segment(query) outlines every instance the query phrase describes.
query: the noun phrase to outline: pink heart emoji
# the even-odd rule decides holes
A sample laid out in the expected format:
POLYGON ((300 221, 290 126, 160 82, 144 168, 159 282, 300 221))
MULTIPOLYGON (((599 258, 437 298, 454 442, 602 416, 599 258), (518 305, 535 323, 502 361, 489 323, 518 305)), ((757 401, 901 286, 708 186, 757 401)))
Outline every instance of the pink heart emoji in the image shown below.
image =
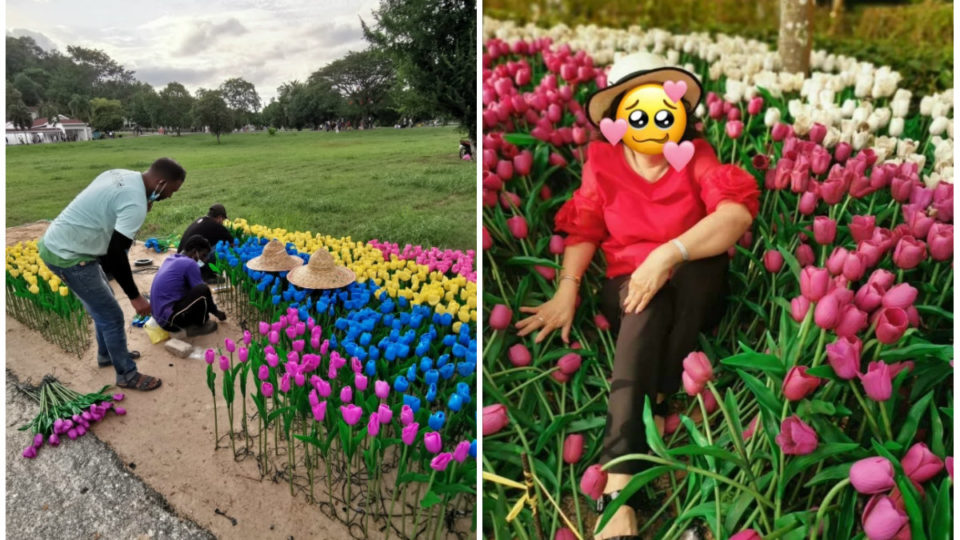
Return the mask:
POLYGON ((678 145, 677 143, 670 141, 664 144, 663 153, 669 164, 677 171, 682 170, 689 162, 692 158, 694 153, 694 147, 693 143, 689 141, 685 141, 678 145))
POLYGON ((627 121, 621 118, 614 121, 608 118, 603 118, 600 123, 600 128, 601 132, 610 144, 617 144, 624 136, 628 128, 627 121))
POLYGON ((687 91, 687 86, 685 81, 667 81, 663 83, 663 88, 665 92, 671 100, 676 103, 680 102, 680 101, 687 91))

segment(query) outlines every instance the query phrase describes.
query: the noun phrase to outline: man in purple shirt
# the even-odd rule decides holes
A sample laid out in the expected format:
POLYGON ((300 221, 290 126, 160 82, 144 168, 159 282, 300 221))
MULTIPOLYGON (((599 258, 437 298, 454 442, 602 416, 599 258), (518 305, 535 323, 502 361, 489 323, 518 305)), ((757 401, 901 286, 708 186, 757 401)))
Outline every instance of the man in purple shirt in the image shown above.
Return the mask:
POLYGON ((182 246, 182 252, 173 255, 163 262, 154 279, 151 288, 152 313, 154 318, 165 330, 172 331, 186 330, 187 337, 209 334, 217 329, 217 323, 209 319, 209 314, 213 314, 221 321, 226 320, 226 314, 218 309, 213 300, 211 291, 202 278, 200 268, 210 252, 210 243, 200 235, 193 235, 182 246))

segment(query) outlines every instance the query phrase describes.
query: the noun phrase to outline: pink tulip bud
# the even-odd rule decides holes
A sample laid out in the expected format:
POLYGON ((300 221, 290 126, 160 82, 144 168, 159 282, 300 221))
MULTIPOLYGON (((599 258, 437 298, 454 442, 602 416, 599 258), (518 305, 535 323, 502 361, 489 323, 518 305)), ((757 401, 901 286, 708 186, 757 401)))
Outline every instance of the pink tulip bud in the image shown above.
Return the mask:
POLYGON ((415 422, 410 422, 412 423, 406 425, 402 430, 401 435, 402 442, 408 446, 411 446, 415 442, 419 428, 419 424, 415 422))
POLYGON ((382 400, 387 398, 389 394, 390 388, 390 384, 384 381, 376 380, 374 387, 375 395, 382 400))
POLYGON ((725 130, 727 136, 733 139, 736 139, 740 137, 743 131, 743 123, 739 120, 731 120, 726 123, 725 130))
POLYGON ((527 348, 527 347, 522 344, 518 343, 509 348, 508 353, 508 357, 512 365, 516 367, 522 367, 530 365, 532 358, 531 354, 527 348))
POLYGON ((564 442, 562 455, 565 463, 574 464, 578 462, 582 457, 584 446, 584 439, 582 434, 575 433, 567 436, 564 442))
POLYGON ((783 141, 792 131, 789 125, 785 124, 781 122, 776 122, 773 126, 771 130, 771 137, 773 141, 778 142, 783 141))
POLYGON ((810 376, 806 374, 807 369, 806 366, 794 366, 788 372, 784 379, 782 386, 782 390, 785 397, 791 401, 798 401, 804 398, 814 391, 820 385, 821 379, 814 376, 810 376))
POLYGON ((258 330, 261 335, 266 335, 268 334, 270 330, 270 326, 267 322, 261 321, 260 321, 258 325, 258 330))
POLYGON ((401 409, 400 418, 402 425, 407 426, 414 422, 414 414, 411 408, 407 405, 403 405, 401 409))
POLYGON ((341 405, 340 408, 343 419, 347 425, 355 425, 359 421, 362 416, 363 412, 362 408, 352 404, 348 404, 346 405, 341 405))
POLYGON ((890 288, 896 280, 896 276, 892 273, 883 269, 876 269, 868 279, 867 283, 871 284, 875 284, 882 293, 890 288))
POLYGON ((764 264, 767 271, 771 273, 778 273, 782 268, 784 260, 783 256, 779 250, 767 250, 764 254, 764 264))
POLYGON ((205 352, 205 360, 207 364, 213 364, 214 361, 216 357, 216 352, 212 349, 207 349, 205 352))
POLYGON ((273 385, 268 382, 263 382, 261 385, 261 392, 264 396, 264 397, 268 398, 272 397, 273 393, 273 385))
POLYGON ((506 407, 501 404, 488 405, 482 409, 482 427, 484 436, 495 434, 505 427, 508 422, 508 417, 506 407))
POLYGON ((953 456, 949 456, 945 458, 945 467, 952 482, 953 479, 953 456))
POLYGON ((823 140, 827 132, 827 127, 819 123, 814 123, 811 127, 808 134, 809 140, 815 143, 820 144, 823 140))
POLYGON ((424 441, 425 447, 427 451, 433 454, 439 453, 442 448, 442 439, 440 433, 436 432, 427 432, 424 436, 424 441))
POLYGON ((226 371, 230 369, 230 360, 228 357, 221 355, 219 359, 219 365, 222 371, 226 371))
POLYGON ((527 238, 528 232, 528 228, 526 220, 523 216, 515 216, 508 219, 507 222, 508 228, 513 236, 518 239, 522 239, 527 238))
POLYGON ((695 351, 688 354, 683 361, 684 373, 687 373, 690 378, 701 386, 705 385, 705 383, 713 378, 713 372, 711 363, 708 357, 703 352, 695 351))
POLYGON ((801 271, 800 282, 801 294, 812 302, 817 302, 828 292, 830 283, 830 275, 827 269, 808 266, 801 271))
POLYGON ((784 454, 789 455, 805 455, 813 452, 818 447, 818 440, 816 432, 807 424, 801 420, 798 416, 794 415, 783 420, 781 424, 781 433, 774 438, 784 454))
POLYGON ((739 532, 730 537, 729 540, 763 540, 763 538, 756 532, 752 529, 746 529, 739 532))
POLYGON ((889 460, 883 457, 870 457, 859 460, 852 465, 849 472, 849 478, 853 486, 859 493, 871 495, 891 490, 895 485, 893 467, 889 460))
POLYGON ((909 324, 909 320, 907 314, 903 309, 897 308, 884 308, 879 309, 876 313, 874 321, 876 326, 875 331, 877 338, 881 343, 889 345, 897 342, 904 334, 909 324))
POLYGON ((489 327, 495 330, 504 330, 509 326, 512 319, 512 310, 504 304, 497 304, 492 309, 487 322, 489 327))
POLYGON ((378 435, 380 430, 380 423, 379 416, 375 412, 370 414, 368 421, 367 428, 368 436, 374 437, 378 435))
POLYGON ((268 340, 271 345, 275 345, 279 342, 280 336, 278 331, 274 331, 272 330, 269 335, 268 340))
POLYGON ((815 212, 818 201, 818 196, 814 193, 806 190, 800 198, 798 205, 798 211, 803 215, 807 216, 811 215, 815 212))
POLYGON ((868 396, 875 401, 883 402, 889 399, 892 393, 892 380, 889 367, 885 362, 869 362, 867 374, 858 374, 865 391, 868 396))
POLYGON ((834 157, 837 162, 841 163, 845 163, 849 158, 852 153, 852 147, 849 143, 843 142, 839 142, 834 149, 834 157))
POLYGON ((533 161, 533 154, 528 150, 524 150, 513 158, 513 168, 517 175, 521 176, 525 176, 530 174, 533 161))
POLYGON ((341 389, 340 396, 340 400, 345 403, 351 402, 353 397, 353 392, 351 386, 345 386, 341 389))
POLYGON ((890 288, 883 294, 881 302, 884 307, 905 309, 913 304, 918 295, 919 291, 907 283, 902 283, 890 288))
POLYGON ((763 110, 764 102, 763 98, 760 96, 756 96, 750 100, 747 107, 747 110, 750 115, 758 115, 763 110))
POLYGON ((934 261, 944 261, 951 260, 953 255, 953 224, 934 223, 930 228, 926 237, 931 257, 934 261))
POLYGON ((489 250, 493 245, 493 240, 485 226, 482 226, 482 246, 483 250, 489 250))
POLYGON ((609 322, 606 318, 602 313, 597 313, 594 317, 595 324, 599 330, 604 331, 609 330, 611 326, 609 322))
POLYGON ((814 264, 815 260, 815 255, 812 248, 808 244, 802 243, 797 246, 795 256, 800 267, 805 267, 814 264))
POLYGON ((867 313, 871 312, 881 305, 884 293, 877 284, 869 282, 860 287, 855 296, 855 302, 858 308, 867 313))
POLYGON ((814 240, 821 245, 827 245, 834 242, 836 235, 836 221, 825 216, 818 216, 814 218, 813 228, 814 240))
POLYGON ((829 294, 819 300, 816 305, 814 313, 814 321, 821 329, 830 330, 834 329, 839 322, 840 318, 840 306, 839 301, 836 296, 829 294))
POLYGON ((550 253, 555 255, 559 255, 563 254, 565 246, 564 240, 562 236, 556 235, 552 235, 549 244, 549 249, 550 253))
POLYGON ((844 265, 850 256, 849 250, 839 246, 834 248, 827 260, 825 266, 832 276, 839 275, 842 273, 844 265))
POLYGON ((240 363, 243 363, 247 361, 249 352, 247 348, 241 346, 238 350, 238 359, 240 363))
POLYGON ((582 492, 593 499, 598 499, 603 495, 603 491, 607 483, 608 473, 602 470, 601 465, 595 464, 588 467, 581 479, 580 486, 582 492))
POLYGON ((469 455, 471 444, 469 441, 461 441, 455 448, 453 455, 453 459, 459 463, 463 463, 469 455))
POLYGON ((901 238, 897 243, 893 256, 893 260, 897 267, 904 269, 912 269, 919 265, 927 256, 926 247, 923 241, 916 240, 913 236, 908 235, 901 238))
POLYGON ((224 341, 226 350, 231 353, 235 352, 236 348, 235 344, 231 339, 227 338, 224 341))
POLYGON ((858 215, 852 217, 850 225, 850 232, 853 239, 857 243, 871 239, 875 226, 876 217, 871 215, 864 216, 858 215))
POLYGON ((705 385, 705 381, 698 380, 693 377, 686 371, 684 371, 681 376, 683 386, 688 395, 693 396, 700 394, 703 390, 705 385))
POLYGON ((923 483, 929 480, 935 476, 943 469, 944 465, 943 461, 937 456, 931 452, 925 443, 915 443, 908 451, 901 461, 902 466, 905 474, 912 480, 919 483, 923 483))
POLYGON ((557 365, 560 371, 566 375, 571 376, 580 368, 582 360, 580 355, 575 353, 567 353, 558 360, 557 365))
POLYGON ((802 296, 798 296, 791 300, 791 317, 797 322, 802 322, 806 316, 811 304, 809 300, 802 296))
POLYGON ((862 515, 862 525, 867 537, 872 540, 894 540, 901 528, 909 526, 906 514, 895 506, 891 498, 887 496, 878 494, 871 498, 866 506, 862 515))
POLYGON ((557 529, 553 540, 577 540, 577 536, 568 528, 564 527, 561 527, 557 529))
POLYGON ((393 412, 390 407, 385 404, 381 403, 378 407, 376 414, 377 414, 380 424, 388 424, 392 420, 393 412))

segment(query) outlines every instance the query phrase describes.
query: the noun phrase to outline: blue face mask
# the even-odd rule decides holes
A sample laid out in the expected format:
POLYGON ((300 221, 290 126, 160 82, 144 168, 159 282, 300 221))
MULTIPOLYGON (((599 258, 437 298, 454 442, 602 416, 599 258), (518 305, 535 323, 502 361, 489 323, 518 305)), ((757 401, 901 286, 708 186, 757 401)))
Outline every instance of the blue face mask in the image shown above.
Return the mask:
POLYGON ((197 265, 199 268, 203 268, 205 265, 206 264, 202 261, 196 261, 197 265))
POLYGON ((161 182, 153 192, 148 198, 148 201, 152 203, 158 201, 160 198, 161 192, 160 185, 164 183, 165 182, 161 182))

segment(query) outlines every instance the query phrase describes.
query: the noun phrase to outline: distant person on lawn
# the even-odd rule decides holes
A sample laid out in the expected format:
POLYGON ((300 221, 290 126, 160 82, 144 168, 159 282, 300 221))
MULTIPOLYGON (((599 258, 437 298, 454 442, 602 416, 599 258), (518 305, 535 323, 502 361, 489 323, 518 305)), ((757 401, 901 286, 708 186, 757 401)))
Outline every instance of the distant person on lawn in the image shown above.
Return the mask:
MULTIPOLYGON (((183 252, 184 242, 194 235, 199 235, 207 240, 211 248, 221 241, 232 242, 233 238, 230 232, 222 223, 227 219, 227 214, 224 206, 220 204, 215 204, 210 207, 207 215, 199 218, 190 224, 181 237, 177 252, 183 252)), ((203 280, 209 283, 216 281, 216 275, 207 265, 200 269, 203 280)), ((211 249, 211 253, 204 262, 209 263, 216 257, 211 249)))
POLYGON ((217 330, 217 323, 209 319, 209 314, 213 314, 222 321, 226 319, 226 314, 219 310, 213 300, 210 288, 202 280, 200 270, 210 252, 210 243, 200 235, 193 235, 180 245, 182 252, 173 255, 164 261, 154 278, 151 288, 151 297, 153 301, 153 317, 165 330, 172 331, 186 330, 187 337, 208 334, 217 330))
POLYGON ((146 172, 116 169, 100 173, 53 221, 38 244, 39 255, 44 262, 80 299, 95 322, 98 351, 98 364, 102 367, 113 365, 116 372, 116 384, 124 389, 153 390, 161 386, 161 380, 138 372, 135 360, 140 354, 127 349, 125 317, 104 274, 104 268, 114 276, 138 314, 146 316, 151 314, 150 302, 141 295, 133 279, 127 252, 153 203, 168 198, 181 188, 186 172, 174 159, 162 158, 155 161, 146 172))

